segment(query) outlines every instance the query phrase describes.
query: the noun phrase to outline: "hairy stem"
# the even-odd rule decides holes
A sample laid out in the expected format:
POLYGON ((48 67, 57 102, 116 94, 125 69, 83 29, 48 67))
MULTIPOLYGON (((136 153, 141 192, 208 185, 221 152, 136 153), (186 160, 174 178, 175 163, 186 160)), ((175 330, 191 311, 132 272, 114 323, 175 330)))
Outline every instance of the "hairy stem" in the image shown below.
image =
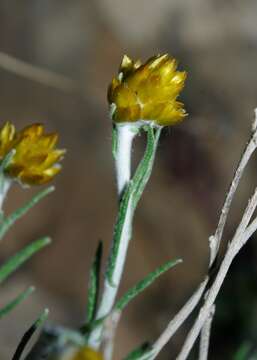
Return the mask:
MULTIPOLYGON (((112 311, 121 280, 127 255, 128 246, 131 238, 133 217, 137 204, 150 177, 161 130, 161 128, 155 128, 148 126, 144 129, 147 133, 147 144, 145 153, 136 170, 132 180, 129 181, 130 177, 130 169, 131 147, 132 142, 136 129, 134 125, 128 124, 131 128, 122 127, 117 129, 117 147, 114 152, 116 164, 118 192, 120 199, 118 215, 114 231, 113 241, 108 260, 108 264, 105 274, 104 288, 99 307, 96 315, 96 319, 100 319, 105 317, 112 311)), ((92 331, 89 337, 89 344, 95 348, 98 349, 102 340, 102 334, 103 326, 101 325, 92 331)))
POLYGON ((127 123, 123 125, 117 125, 117 146, 115 158, 116 175, 118 195, 121 196, 124 190, 130 179, 131 175, 131 153, 133 140, 136 134, 136 133, 131 124, 127 123))

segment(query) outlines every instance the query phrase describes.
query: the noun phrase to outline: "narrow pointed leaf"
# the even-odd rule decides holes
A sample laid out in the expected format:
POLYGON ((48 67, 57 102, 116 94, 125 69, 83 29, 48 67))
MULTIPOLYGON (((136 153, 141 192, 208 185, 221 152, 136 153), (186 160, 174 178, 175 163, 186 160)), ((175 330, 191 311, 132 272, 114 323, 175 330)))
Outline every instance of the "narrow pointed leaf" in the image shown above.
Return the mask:
POLYGON ((43 248, 51 242, 50 238, 48 237, 44 237, 30 244, 20 251, 4 264, 0 269, 0 283, 1 283, 8 277, 18 268, 34 254, 43 248))
POLYGON ((16 152, 15 148, 14 150, 13 148, 3 159, 1 162, 0 167, 0 171, 3 172, 7 167, 10 163, 12 159, 16 152))
POLYGON ((145 343, 135 349, 130 353, 126 356, 124 360, 137 360, 142 359, 143 356, 145 360, 147 359, 147 353, 149 353, 150 355, 151 349, 151 345, 149 343, 145 343))
POLYGON ((133 178, 134 188, 134 192, 133 205, 135 209, 140 199, 151 174, 155 157, 156 152, 158 143, 162 128, 161 127, 155 130, 151 126, 147 126, 145 130, 146 130, 147 134, 147 144, 145 152, 143 158, 140 163, 137 169, 133 178))
POLYGON ((13 354, 12 360, 20 360, 23 353, 28 343, 36 330, 43 325, 47 318, 49 313, 49 309, 45 309, 41 315, 39 317, 33 324, 26 332, 23 336, 16 350, 14 356, 13 354))
POLYGON ((9 313, 17 306, 31 295, 31 294, 35 289, 34 287, 30 287, 24 291, 11 301, 3 307, 0 310, 0 319, 9 313))
POLYGON ((96 251, 95 258, 90 270, 89 279, 88 299, 87 310, 87 322, 90 323, 95 317, 99 292, 100 281, 101 261, 102 257, 103 245, 101 241, 100 241, 96 251))
POLYGON ((124 225, 130 210, 130 206, 131 198, 133 190, 133 186, 132 182, 130 182, 127 187, 121 200, 119 207, 118 216, 114 229, 113 243, 112 244, 111 255, 108 260, 107 268, 106 272, 106 276, 109 281, 110 284, 113 284, 112 277, 114 271, 118 253, 119 253, 120 240, 121 240, 124 225))
POLYGON ((113 124, 112 131, 112 154, 114 159, 116 159, 117 151, 117 128, 115 124, 113 124))
POLYGON ((0 226, 0 241, 6 233, 16 221, 20 219, 23 216, 43 198, 50 193, 54 191, 54 187, 50 186, 37 194, 26 204, 22 207, 13 212, 12 214, 4 219, 0 226))
POLYGON ((154 271, 147 275, 143 280, 139 281, 136 285, 126 292, 116 304, 115 309, 122 311, 128 304, 133 299, 142 292, 149 286, 161 275, 179 263, 183 262, 182 261, 181 259, 177 259, 168 262, 158 268, 154 271))

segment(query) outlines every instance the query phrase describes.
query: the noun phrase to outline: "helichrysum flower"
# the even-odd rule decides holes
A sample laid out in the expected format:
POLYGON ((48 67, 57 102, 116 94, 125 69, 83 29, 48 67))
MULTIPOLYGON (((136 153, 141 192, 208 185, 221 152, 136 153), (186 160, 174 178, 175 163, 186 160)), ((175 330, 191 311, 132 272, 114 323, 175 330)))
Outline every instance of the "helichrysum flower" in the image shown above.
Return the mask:
POLYGON ((58 133, 45 134, 43 125, 35 124, 29 126, 18 132, 17 133, 14 125, 7 121, 0 130, 0 162, 12 150, 16 150, 5 171, 6 175, 12 178, 19 180, 21 183, 31 185, 37 185, 46 183, 52 179, 61 169, 59 162, 63 156, 65 151, 55 147, 58 140, 58 133))
POLYGON ((183 88, 186 77, 186 72, 177 71, 177 62, 167 54, 151 57, 144 65, 139 61, 135 62, 125 55, 123 58, 119 71, 119 75, 113 79, 108 91, 108 99, 111 109, 111 113, 113 121, 119 123, 128 122, 147 121, 161 126, 172 125, 183 120, 186 114, 182 103, 177 101, 177 98, 183 88))
POLYGON ((83 347, 74 354, 73 355, 69 360, 103 360, 103 357, 100 352, 98 352, 88 347, 83 347))

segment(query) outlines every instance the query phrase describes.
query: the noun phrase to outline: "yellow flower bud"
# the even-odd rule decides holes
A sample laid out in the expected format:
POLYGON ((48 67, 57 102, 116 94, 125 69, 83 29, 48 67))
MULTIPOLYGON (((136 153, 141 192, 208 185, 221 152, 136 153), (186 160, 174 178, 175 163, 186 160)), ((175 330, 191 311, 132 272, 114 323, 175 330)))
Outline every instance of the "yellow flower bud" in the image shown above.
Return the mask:
POLYGON ((24 184, 33 185, 37 185, 46 183, 51 180, 60 171, 61 167, 59 163, 65 152, 65 150, 56 149, 56 144, 58 140, 58 133, 45 134, 43 125, 35 124, 29 126, 18 132, 16 132, 14 125, 8 122, 0 129, 0 162, 11 150, 15 150, 15 152, 5 171, 7 175, 20 181, 24 184))
POLYGON ((74 354, 71 360, 103 360, 103 356, 98 352, 88 347, 83 347, 74 354))
POLYGON ((177 71, 177 64, 175 59, 170 58, 168 54, 151 57, 144 65, 139 61, 134 62, 126 54, 123 58, 119 71, 119 75, 112 80, 108 90, 108 101, 110 105, 112 120, 118 123, 144 121, 156 124, 161 126, 172 125, 182 121, 187 114, 184 109, 182 103, 176 100, 183 88, 186 77, 186 72, 177 71))

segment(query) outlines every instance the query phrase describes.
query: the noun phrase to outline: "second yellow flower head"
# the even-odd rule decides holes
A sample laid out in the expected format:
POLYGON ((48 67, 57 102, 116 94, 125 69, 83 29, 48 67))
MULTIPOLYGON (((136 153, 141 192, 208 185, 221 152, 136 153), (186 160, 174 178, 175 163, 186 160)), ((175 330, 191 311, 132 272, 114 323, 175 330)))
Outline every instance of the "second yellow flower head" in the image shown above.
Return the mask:
POLYGON ((59 162, 66 151, 60 149, 56 149, 56 144, 58 140, 58 133, 46 134, 44 132, 44 127, 39 124, 34 124, 29 126, 18 132, 16 130, 13 124, 7 122, 0 130, 0 161, 4 159, 7 154, 13 149, 15 152, 10 162, 5 170, 7 175, 11 178, 17 179, 24 184, 33 185, 38 185, 46 183, 52 179, 61 169, 59 162))
POLYGON ((99 352, 94 350, 90 348, 85 346, 86 347, 83 347, 74 354, 71 360, 103 360, 103 356, 99 352))
POLYGON ((144 65, 139 61, 135 62, 125 55, 120 66, 119 75, 113 79, 108 91, 108 99, 111 109, 113 121, 118 123, 129 122, 146 121, 154 123, 161 126, 172 125, 183 120, 186 114, 182 103, 177 101, 177 98, 183 88, 186 77, 186 72, 177 71, 177 65, 176 60, 169 57, 168 54, 151 57, 144 65))

